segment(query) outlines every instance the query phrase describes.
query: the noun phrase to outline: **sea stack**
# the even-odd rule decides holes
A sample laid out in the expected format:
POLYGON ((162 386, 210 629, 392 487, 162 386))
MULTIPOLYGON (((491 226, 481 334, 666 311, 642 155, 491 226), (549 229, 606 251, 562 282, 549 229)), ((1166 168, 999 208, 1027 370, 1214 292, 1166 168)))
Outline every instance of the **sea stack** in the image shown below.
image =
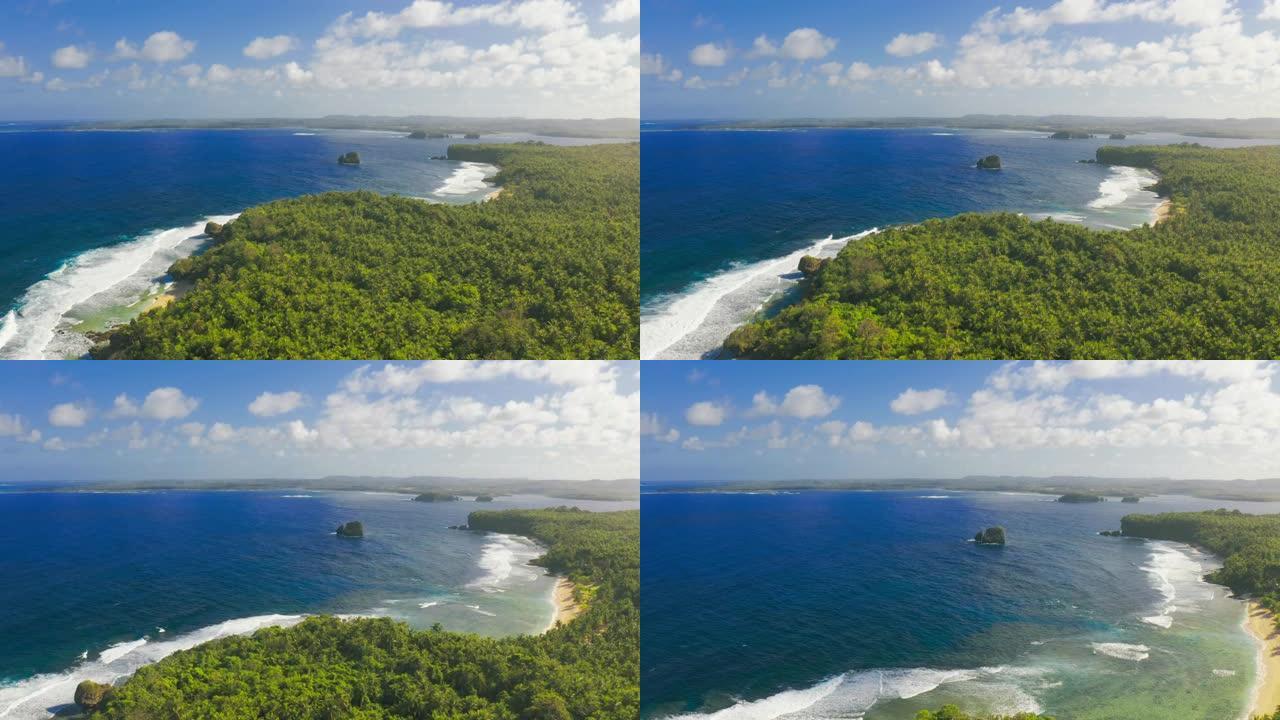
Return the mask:
POLYGON ((799 260, 798 269, 804 276, 809 276, 815 273, 825 264, 826 260, 814 256, 806 255, 799 260))
POLYGON ((336 530, 336 534, 340 537, 363 538, 363 529, 361 521, 350 521, 340 525, 336 530))
POLYGON ((204 230, 205 234, 215 238, 222 234, 225 225, 210 221, 206 223, 204 230))
POLYGON ((974 538, 975 543, 983 545, 995 545, 1004 546, 1006 542, 1005 532, 1002 526, 994 526, 978 532, 974 538))
POLYGON ((999 170, 1002 168, 1001 160, 998 155, 990 155, 978 160, 975 166, 980 169, 999 170))
POLYGON ((77 685, 73 698, 75 703, 81 706, 84 710, 92 712, 100 708, 109 698, 113 690, 111 685, 96 682, 92 680, 84 680, 77 685))
POLYGON ((339 164, 348 165, 359 165, 361 161, 358 152, 352 151, 338 157, 339 164))

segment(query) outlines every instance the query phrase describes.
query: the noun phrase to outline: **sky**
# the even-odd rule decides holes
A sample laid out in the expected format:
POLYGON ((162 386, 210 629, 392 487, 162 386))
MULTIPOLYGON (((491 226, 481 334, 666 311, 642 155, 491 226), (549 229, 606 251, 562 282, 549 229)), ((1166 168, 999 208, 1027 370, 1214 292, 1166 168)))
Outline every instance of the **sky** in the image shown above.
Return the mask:
POLYGON ((966 361, 704 362, 645 362, 641 424, 642 479, 649 482, 735 482, 828 479, 954 478, 970 475, 1145 477, 1230 480, 1280 477, 1280 363, 1235 361, 1115 361, 1007 363, 966 361))
POLYGON ((926 116, 953 116, 971 113, 1197 117, 1280 117, 1280 0, 1030 0, 1000 4, 990 0, 860 0, 854 4, 814 0, 643 0, 642 119, 669 119, 926 116))
POLYGON ((535 361, 386 363, 277 361, 72 363, 56 362, 4 362, 0 382, 0 482, 279 478, 303 479, 333 475, 556 479, 571 480, 636 478, 639 474, 639 365, 635 362, 535 361))
POLYGON ((0 121, 245 117, 314 117, 329 114, 567 117, 637 117, 639 102, 640 0, 224 0, 209 2, 157 0, 0 0, 0 121))

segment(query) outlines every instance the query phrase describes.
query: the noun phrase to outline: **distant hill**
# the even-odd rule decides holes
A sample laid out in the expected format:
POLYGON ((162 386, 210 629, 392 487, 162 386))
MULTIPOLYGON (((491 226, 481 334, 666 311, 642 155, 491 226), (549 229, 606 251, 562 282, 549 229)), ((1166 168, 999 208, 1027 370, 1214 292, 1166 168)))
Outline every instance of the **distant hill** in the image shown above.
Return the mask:
POLYGON ((639 120, 632 118, 583 119, 479 118, 449 116, 387 116, 331 115, 318 118, 233 118, 211 119, 161 119, 134 121, 103 121, 82 123, 74 126, 83 129, 243 129, 282 128, 383 130, 409 133, 416 132, 453 135, 508 133, 525 133, 556 137, 604 138, 636 138, 639 133, 639 120))

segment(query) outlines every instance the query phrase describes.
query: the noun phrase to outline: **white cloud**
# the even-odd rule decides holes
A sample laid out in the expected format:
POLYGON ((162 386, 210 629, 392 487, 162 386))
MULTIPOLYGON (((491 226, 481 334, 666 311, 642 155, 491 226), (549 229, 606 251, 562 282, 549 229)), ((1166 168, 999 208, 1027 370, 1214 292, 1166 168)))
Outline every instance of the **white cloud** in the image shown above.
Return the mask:
POLYGON ((913 34, 900 34, 894 37, 892 41, 885 46, 885 50, 888 54, 898 57, 907 57, 922 54, 935 48, 940 44, 941 38, 936 34, 928 32, 913 34))
POLYGON ((89 52, 74 45, 70 45, 57 49, 52 55, 52 64, 56 67, 62 69, 83 69, 89 64, 90 58, 89 52))
POLYGON ((692 64, 703 67, 719 67, 724 65, 727 61, 729 53, 727 49, 714 43, 705 43, 697 46, 690 51, 689 58, 692 64))
POLYGON ((780 56, 796 60, 810 60, 821 59, 835 49, 838 41, 824 35, 814 28, 799 28, 788 34, 780 49, 780 56))
POLYGON ((55 427, 82 427, 88 420, 90 413, 88 406, 76 403, 62 403, 54 406, 48 413, 48 422, 55 427))
POLYGON ((1261 20, 1280 20, 1280 0, 1264 0, 1263 6, 1257 17, 1261 20))
POLYGON ((693 404, 686 409, 685 418, 689 424, 697 426, 720 426, 728 413, 725 407, 710 401, 702 401, 693 404))
POLYGON ((183 60, 195 50, 196 42, 184 39, 174 31, 160 31, 148 36, 141 49, 132 44, 125 38, 121 38, 116 42, 113 59, 141 59, 160 64, 183 60))
POLYGON ((251 414, 261 417, 270 417, 292 412, 302 406, 305 402, 305 397, 302 393, 294 391, 280 393, 264 392, 249 404, 248 409, 251 414))
POLYGON ((787 392, 779 409, 780 413, 797 418, 808 418, 825 417, 834 411, 840 404, 840 398, 827 394, 819 385, 801 385, 793 388, 787 392))
POLYGON ((683 78, 683 71, 678 68, 670 67, 666 62, 661 54, 642 54, 640 61, 640 74, 645 75, 654 75, 665 81, 672 82, 680 82, 683 78))
POLYGON ((753 58, 776 56, 778 52, 778 48, 767 36, 762 34, 754 39, 751 50, 747 56, 753 58))
MULTIPOLYGON (((0 55, 0 78, 4 78, 23 77, 27 75, 28 69, 24 58, 20 56, 14 56, 0 55)), ((0 51, 4 45, 0 42, 0 51)))
POLYGON ((908 388, 900 394, 891 402, 890 407, 896 414, 913 415, 933 411, 947 404, 951 401, 949 393, 942 389, 916 390, 912 388, 908 388))
POLYGON ((243 54, 248 57, 260 60, 264 60, 277 57, 296 49, 299 40, 289 35, 278 35, 273 37, 257 37, 243 49, 243 54))
POLYGON ((128 396, 122 393, 116 397, 108 416, 113 418, 138 417, 163 421, 183 418, 191 414, 198 406, 200 401, 184 394, 180 389, 173 387, 163 387, 150 391, 140 407, 128 396))
POLYGON ((614 0, 607 6, 602 18, 603 22, 610 23, 619 23, 637 19, 641 16, 640 0, 614 0))

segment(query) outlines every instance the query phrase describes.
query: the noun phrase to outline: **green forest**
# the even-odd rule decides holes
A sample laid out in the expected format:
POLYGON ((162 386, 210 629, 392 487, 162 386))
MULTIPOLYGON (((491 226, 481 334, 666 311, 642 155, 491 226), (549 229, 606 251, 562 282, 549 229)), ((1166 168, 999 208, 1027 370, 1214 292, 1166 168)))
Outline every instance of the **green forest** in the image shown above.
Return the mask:
POLYGON ((1171 146, 1104 147, 1097 151, 1097 162, 1153 169, 1160 177, 1155 191, 1173 202, 1172 216, 1164 222, 1127 231, 1098 231, 1049 220, 1036 222, 1017 214, 969 214, 893 228, 845 246, 836 257, 811 270, 797 301, 771 316, 765 314, 733 332, 723 346, 728 355, 747 358, 1009 358, 1231 358, 1280 356, 1280 146, 1217 150, 1188 144, 1171 146))
POLYGON ((639 702, 639 511, 596 513, 563 507, 541 510, 481 511, 469 514, 470 529, 521 534, 536 539, 549 549, 537 563, 576 582, 585 611, 572 621, 541 635, 493 639, 434 628, 422 631, 388 619, 344 619, 318 615, 288 629, 268 628, 247 637, 224 638, 184 651, 142 669, 112 693, 92 718, 107 720, 183 718, 251 718, 310 720, 411 718, 437 720, 636 720, 639 702))
POLYGON ((208 251, 176 262, 169 271, 173 279, 191 284, 191 290, 168 307, 152 310, 110 333, 90 354, 101 359, 488 359, 533 358, 631 359, 639 353, 639 147, 634 143, 573 147, 521 144, 450 146, 449 159, 499 165, 500 196, 486 202, 454 206, 368 192, 327 193, 274 202, 248 210, 221 230, 208 251))
POLYGON ((1021 713, 1005 716, 976 716, 965 713, 954 705, 946 705, 936 711, 922 710, 915 715, 915 720, 1054 720, 1051 716, 1028 713, 1021 713))

